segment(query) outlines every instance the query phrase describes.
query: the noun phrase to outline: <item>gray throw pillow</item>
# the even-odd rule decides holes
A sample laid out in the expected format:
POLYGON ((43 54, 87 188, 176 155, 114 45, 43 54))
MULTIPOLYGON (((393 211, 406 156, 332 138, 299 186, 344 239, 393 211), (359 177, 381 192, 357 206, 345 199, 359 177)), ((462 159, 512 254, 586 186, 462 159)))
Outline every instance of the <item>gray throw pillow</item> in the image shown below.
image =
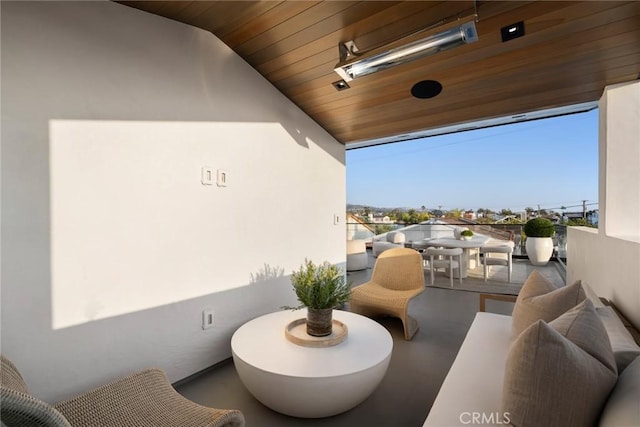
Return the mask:
POLYGON ((595 291, 584 281, 580 281, 587 297, 591 300, 595 308, 597 309, 605 306, 600 299, 595 291))
POLYGON ((604 326, 609 338, 613 351, 619 373, 625 370, 626 367, 640 355, 640 348, 636 343, 631 335, 620 319, 612 308, 604 306, 600 308, 596 308, 597 313, 604 326))
POLYGON ((555 319, 587 298, 579 280, 568 286, 558 288, 551 282, 535 270, 529 276, 522 287, 515 304, 512 316, 512 335, 514 339, 527 328, 538 320, 549 322, 555 319))
POLYGON ((586 426, 595 424, 611 390, 618 379, 615 362, 607 334, 590 301, 586 300, 550 323, 539 320, 526 329, 512 344, 507 357, 503 387, 503 411, 515 427, 540 426, 586 426))

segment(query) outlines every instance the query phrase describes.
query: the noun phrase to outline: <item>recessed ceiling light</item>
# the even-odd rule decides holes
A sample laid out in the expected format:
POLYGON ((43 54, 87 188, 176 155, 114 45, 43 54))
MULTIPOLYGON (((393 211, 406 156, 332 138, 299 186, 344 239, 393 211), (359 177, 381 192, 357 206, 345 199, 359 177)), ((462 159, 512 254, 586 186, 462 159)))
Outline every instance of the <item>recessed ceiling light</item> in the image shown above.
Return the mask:
POLYGON ((440 94, 443 88, 441 83, 437 81, 433 80, 424 80, 417 83, 412 87, 411 92, 414 97, 421 99, 425 99, 432 98, 440 94))
POLYGON ((513 24, 507 26, 502 28, 501 29, 502 42, 510 41, 511 40, 525 35, 524 21, 520 21, 520 22, 513 24))
POLYGON ((351 87, 343 80, 338 80, 340 81, 333 82, 332 85, 339 91, 345 90, 351 87))

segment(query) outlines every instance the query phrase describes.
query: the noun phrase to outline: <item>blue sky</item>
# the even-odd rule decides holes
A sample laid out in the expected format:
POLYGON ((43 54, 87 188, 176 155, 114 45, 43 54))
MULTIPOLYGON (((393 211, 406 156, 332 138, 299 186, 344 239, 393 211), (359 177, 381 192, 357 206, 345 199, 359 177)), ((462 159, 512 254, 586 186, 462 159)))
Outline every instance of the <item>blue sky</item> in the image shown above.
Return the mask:
MULTIPOLYGON (((488 208, 495 210, 507 208, 518 212, 526 207, 551 209, 582 204, 584 199, 588 204, 598 202, 598 109, 589 112, 484 129, 346 151, 347 203, 380 207, 406 207, 436 209, 441 206, 443 210, 488 208)), ((580 206, 567 211, 581 211, 580 206)), ((595 209, 598 205, 592 204, 587 209, 595 209)))

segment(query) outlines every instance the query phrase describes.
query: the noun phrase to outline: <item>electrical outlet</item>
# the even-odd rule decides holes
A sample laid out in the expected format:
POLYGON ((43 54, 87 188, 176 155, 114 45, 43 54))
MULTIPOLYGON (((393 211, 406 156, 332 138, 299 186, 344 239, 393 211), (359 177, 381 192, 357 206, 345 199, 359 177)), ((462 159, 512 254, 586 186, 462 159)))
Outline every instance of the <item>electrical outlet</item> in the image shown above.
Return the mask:
POLYGON ((207 329, 213 327, 214 323, 214 311, 211 309, 204 309, 202 313, 202 330, 207 329))

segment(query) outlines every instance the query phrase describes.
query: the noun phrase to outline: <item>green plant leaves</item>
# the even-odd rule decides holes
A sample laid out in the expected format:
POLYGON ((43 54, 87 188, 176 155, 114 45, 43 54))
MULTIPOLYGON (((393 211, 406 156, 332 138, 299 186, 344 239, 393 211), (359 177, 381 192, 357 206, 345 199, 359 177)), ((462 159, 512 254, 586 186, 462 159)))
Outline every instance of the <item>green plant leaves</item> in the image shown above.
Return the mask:
POLYGON ((527 237, 553 237, 555 233, 555 225, 551 220, 541 217, 530 219, 524 226, 523 231, 527 237))
POLYGON ((350 283, 346 283, 345 277, 342 270, 326 261, 322 264, 316 265, 312 261, 305 259, 305 263, 301 266, 299 270, 292 273, 291 278, 292 284, 297 297, 302 305, 296 308, 308 307, 322 309, 336 307, 348 301, 350 293, 350 283))

